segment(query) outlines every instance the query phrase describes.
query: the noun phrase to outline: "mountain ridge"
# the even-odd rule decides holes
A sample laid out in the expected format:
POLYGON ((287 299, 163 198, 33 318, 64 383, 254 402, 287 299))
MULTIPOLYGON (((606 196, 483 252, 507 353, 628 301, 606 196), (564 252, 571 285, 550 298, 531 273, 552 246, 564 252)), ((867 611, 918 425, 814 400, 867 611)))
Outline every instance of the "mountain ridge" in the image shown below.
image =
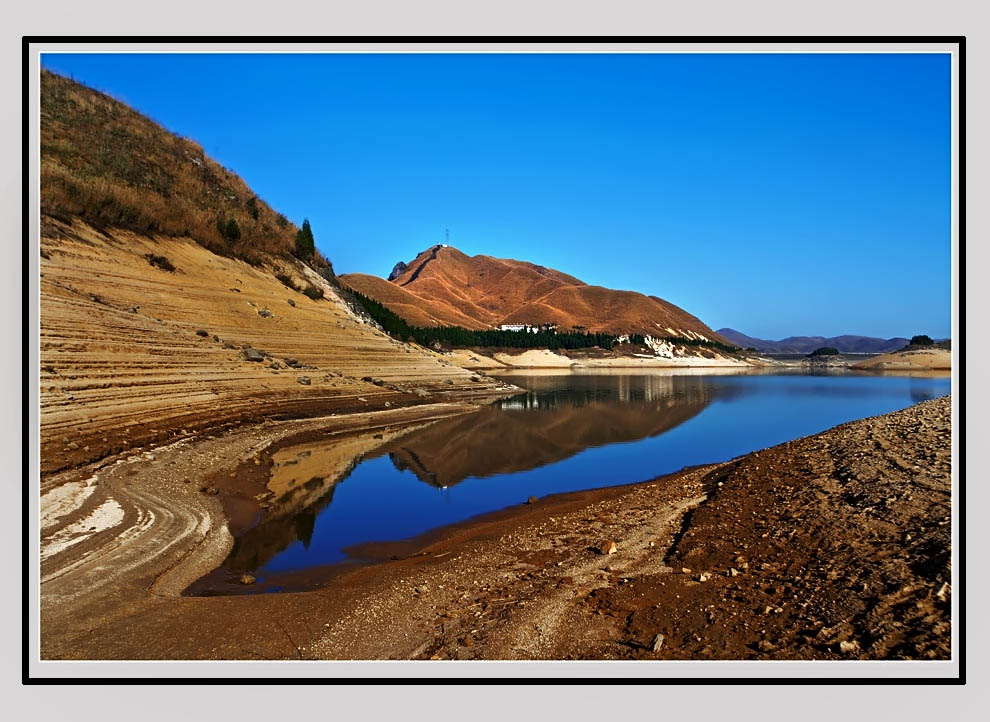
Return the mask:
POLYGON ((762 353, 781 354, 804 354, 826 346, 835 348, 842 353, 885 353, 901 349, 909 343, 908 338, 896 337, 886 339, 875 337, 852 335, 844 335, 832 337, 814 336, 792 336, 776 341, 752 337, 728 327, 719 329, 718 333, 735 344, 744 348, 754 348, 762 353))
POLYGON ((538 326, 553 324, 564 331, 575 328, 596 332, 641 334, 656 337, 677 337, 726 343, 725 339, 687 311, 659 297, 591 285, 567 273, 531 262, 499 258, 483 254, 470 256, 449 245, 434 245, 420 252, 409 264, 399 261, 388 279, 361 273, 342 274, 341 280, 356 291, 385 305, 413 326, 449 325, 481 330, 516 324, 538 326))

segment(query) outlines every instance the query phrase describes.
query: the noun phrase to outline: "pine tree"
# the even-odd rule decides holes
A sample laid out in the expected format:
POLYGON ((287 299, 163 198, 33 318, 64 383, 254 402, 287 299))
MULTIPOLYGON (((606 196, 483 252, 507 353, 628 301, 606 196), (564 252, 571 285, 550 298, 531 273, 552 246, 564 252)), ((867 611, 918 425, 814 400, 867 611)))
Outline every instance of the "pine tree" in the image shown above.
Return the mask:
POLYGON ((296 239, 296 256, 305 261, 311 259, 315 253, 315 240, 308 219, 304 219, 301 230, 297 232, 296 239))
POLYGON ((240 240, 241 234, 239 226, 234 218, 230 217, 226 223, 224 234, 227 240, 234 241, 240 240))

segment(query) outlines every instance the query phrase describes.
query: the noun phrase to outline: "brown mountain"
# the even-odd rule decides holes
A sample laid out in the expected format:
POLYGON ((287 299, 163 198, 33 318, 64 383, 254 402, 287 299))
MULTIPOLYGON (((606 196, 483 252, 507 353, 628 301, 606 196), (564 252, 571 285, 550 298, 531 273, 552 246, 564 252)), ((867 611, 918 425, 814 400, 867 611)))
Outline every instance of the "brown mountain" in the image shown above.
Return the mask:
POLYGON ((472 329, 496 328, 502 324, 532 324, 556 323, 562 330, 580 326, 592 331, 710 339, 727 342, 692 314, 655 296, 589 285, 565 273, 527 262, 481 255, 469 256, 452 247, 437 245, 424 251, 390 280, 359 273, 346 274, 340 277, 353 289, 386 305, 413 326, 454 325, 472 329))

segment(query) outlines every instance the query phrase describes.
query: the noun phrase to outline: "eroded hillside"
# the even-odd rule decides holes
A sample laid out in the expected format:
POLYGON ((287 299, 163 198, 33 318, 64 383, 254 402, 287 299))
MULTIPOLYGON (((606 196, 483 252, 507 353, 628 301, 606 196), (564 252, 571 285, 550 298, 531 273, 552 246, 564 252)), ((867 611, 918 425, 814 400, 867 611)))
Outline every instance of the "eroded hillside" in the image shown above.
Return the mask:
POLYGON ((192 240, 118 230, 101 232, 77 219, 69 223, 48 219, 41 242, 41 419, 42 471, 54 471, 153 441, 163 441, 178 431, 281 416, 301 416, 413 403, 459 394, 478 395, 496 383, 453 366, 435 353, 393 340, 355 313, 338 295, 334 285, 299 261, 273 260, 259 267, 214 254, 192 240), (278 274, 298 287, 322 289, 325 297, 315 300, 282 284, 278 274), (148 261, 151 255, 169 260, 173 272, 148 261))
POLYGON ((203 154, 202 146, 172 133, 116 99, 45 70, 41 78, 41 421, 42 473, 50 473, 195 430, 267 418, 305 416, 415 404, 459 394, 471 396, 497 385, 450 365, 434 353, 388 338, 343 295, 328 261, 314 251, 307 223, 301 230, 258 198, 242 179, 203 154))

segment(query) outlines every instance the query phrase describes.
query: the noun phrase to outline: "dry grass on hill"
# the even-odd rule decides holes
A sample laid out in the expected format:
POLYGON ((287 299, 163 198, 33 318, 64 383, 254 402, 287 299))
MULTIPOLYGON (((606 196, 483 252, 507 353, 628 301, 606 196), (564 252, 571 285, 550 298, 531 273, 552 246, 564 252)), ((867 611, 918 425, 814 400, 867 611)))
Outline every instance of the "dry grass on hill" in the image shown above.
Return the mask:
POLYGON ((701 338, 720 343, 729 343, 692 314, 658 297, 589 285, 566 273, 527 262, 481 255, 469 256, 453 247, 434 246, 421 253, 392 281, 364 274, 346 274, 340 278, 351 288, 386 305, 410 324, 419 326, 454 325, 476 330, 489 329, 504 324, 533 324, 555 323, 563 330, 576 329, 612 333, 639 333, 652 336, 701 338))
MULTIPOLYGON (((118 227, 145 234, 189 237, 213 252, 258 264, 265 254, 283 256, 292 252, 298 228, 257 197, 240 177, 204 155, 201 145, 175 134, 113 98, 49 71, 41 72, 41 208, 44 216, 79 216, 92 225, 118 227), (240 239, 225 238, 216 224, 234 218, 240 231, 240 239)), ((312 265, 328 269, 329 263, 318 254, 312 265)))

